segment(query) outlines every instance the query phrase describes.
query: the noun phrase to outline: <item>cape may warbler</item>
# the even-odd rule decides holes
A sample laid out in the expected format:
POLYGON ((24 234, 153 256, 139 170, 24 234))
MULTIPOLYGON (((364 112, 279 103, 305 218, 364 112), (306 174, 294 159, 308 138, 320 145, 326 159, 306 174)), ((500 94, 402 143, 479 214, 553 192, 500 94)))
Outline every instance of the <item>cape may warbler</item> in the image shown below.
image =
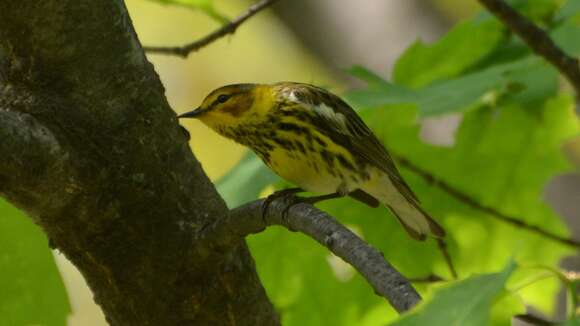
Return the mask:
POLYGON ((323 89, 307 84, 283 82, 274 84, 238 84, 221 87, 210 93, 196 110, 183 114, 179 118, 197 118, 216 132, 252 149, 268 167, 283 178, 310 192, 330 194, 311 198, 325 199, 348 195, 374 207, 382 203, 387 206, 413 238, 423 240, 428 235, 443 237, 444 231, 420 206, 419 201, 399 173, 390 155, 377 138, 350 106, 338 97, 323 89))

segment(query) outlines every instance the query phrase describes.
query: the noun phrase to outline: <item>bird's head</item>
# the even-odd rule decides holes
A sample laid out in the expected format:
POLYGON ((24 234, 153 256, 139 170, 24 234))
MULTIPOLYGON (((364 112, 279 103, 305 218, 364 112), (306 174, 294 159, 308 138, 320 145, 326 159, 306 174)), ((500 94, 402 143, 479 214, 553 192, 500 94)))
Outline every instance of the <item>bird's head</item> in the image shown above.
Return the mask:
POLYGON ((250 84, 234 84, 221 87, 213 91, 206 97, 198 108, 192 111, 179 115, 178 118, 197 118, 212 129, 216 129, 234 127, 252 120, 257 120, 262 114, 261 108, 268 107, 273 97, 270 94, 268 85, 250 84))

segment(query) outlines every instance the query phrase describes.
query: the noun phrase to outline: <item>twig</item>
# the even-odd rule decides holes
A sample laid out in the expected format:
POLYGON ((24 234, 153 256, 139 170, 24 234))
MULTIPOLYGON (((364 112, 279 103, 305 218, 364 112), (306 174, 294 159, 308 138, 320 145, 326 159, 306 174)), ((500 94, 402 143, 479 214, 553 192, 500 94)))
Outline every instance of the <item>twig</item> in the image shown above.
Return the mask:
POLYGON ((453 279, 457 279, 458 277, 457 273, 450 255, 447 249, 447 245, 445 241, 442 239, 438 238, 436 239, 438 247, 438 248, 441 252, 449 269, 451 275, 453 279))
POLYGON ((514 318, 525 323, 537 326, 554 326, 561 323, 552 322, 536 316, 527 313, 525 314, 519 314, 514 316, 514 318))
POLYGON ((262 10, 279 0, 262 0, 249 7, 247 11, 233 20, 229 23, 224 25, 218 29, 196 41, 180 46, 167 47, 145 46, 143 48, 145 52, 179 56, 186 58, 190 53, 195 52, 217 40, 229 34, 233 34, 241 24, 262 10))
POLYGON ((435 274, 429 274, 429 275, 422 277, 409 278, 410 283, 434 283, 443 282, 447 281, 447 280, 440 276, 435 274))
POLYGON ((568 55, 554 43, 547 33, 537 26, 527 18, 520 14, 502 0, 480 0, 478 1, 497 17, 525 42, 535 53, 543 57, 558 69, 569 81, 574 88, 578 98, 580 96, 580 68, 578 59, 568 55))
POLYGON ((487 206, 480 203, 475 199, 459 190, 443 180, 440 179, 409 161, 408 159, 395 155, 393 155, 399 163, 402 166, 421 177, 426 181, 434 185, 447 193, 456 199, 473 208, 486 213, 490 215, 491 217, 516 226, 522 229, 541 235, 545 237, 569 246, 580 248, 580 242, 575 240, 554 234, 537 226, 528 224, 522 220, 522 218, 511 216, 503 213, 492 207, 487 206))
POLYGON ((284 209, 288 204, 287 198, 275 199, 269 206, 265 218, 262 217, 262 200, 252 202, 231 210, 229 217, 218 220, 200 231, 197 239, 211 241, 220 241, 217 245, 225 245, 251 234, 263 231, 267 226, 274 225, 284 226, 292 231, 299 231, 311 237, 358 270, 366 279, 374 289, 377 294, 385 297, 396 310, 401 313, 408 310, 417 304, 422 299, 407 279, 403 276, 388 262, 384 258, 382 253, 368 244, 329 215, 308 204, 296 204, 289 209, 286 217, 282 216, 284 209))

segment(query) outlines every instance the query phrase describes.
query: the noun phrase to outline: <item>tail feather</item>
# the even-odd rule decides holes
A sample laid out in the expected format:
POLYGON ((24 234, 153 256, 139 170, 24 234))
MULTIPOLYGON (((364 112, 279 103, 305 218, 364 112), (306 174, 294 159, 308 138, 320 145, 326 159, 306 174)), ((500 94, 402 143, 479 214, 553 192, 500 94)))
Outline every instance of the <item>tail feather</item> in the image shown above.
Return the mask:
POLYGON ((436 237, 441 238, 445 237, 446 233, 442 226, 439 224, 427 213, 419 206, 415 207, 427 221, 428 222, 431 233, 433 235, 436 237))
POLYGON ((415 240, 424 241, 429 234, 440 239, 445 236, 445 230, 422 209, 418 206, 412 205, 407 206, 411 209, 396 209, 389 205, 386 205, 399 221, 409 235, 415 240))
POLYGON ((424 240, 429 236, 440 238, 445 237, 445 232, 443 228, 421 208, 419 200, 413 193, 409 187, 402 178, 393 176, 388 174, 385 174, 380 177, 373 179, 362 188, 363 191, 376 198, 390 209, 393 214, 400 222, 409 235, 413 238, 420 241, 424 240))
POLYGON ((415 229, 420 229, 415 226, 415 228, 412 227, 406 223, 404 221, 398 214, 396 210, 394 210, 391 206, 387 205, 389 209, 401 224, 407 233, 414 239, 420 241, 424 241, 426 238, 426 234, 420 232, 415 229))

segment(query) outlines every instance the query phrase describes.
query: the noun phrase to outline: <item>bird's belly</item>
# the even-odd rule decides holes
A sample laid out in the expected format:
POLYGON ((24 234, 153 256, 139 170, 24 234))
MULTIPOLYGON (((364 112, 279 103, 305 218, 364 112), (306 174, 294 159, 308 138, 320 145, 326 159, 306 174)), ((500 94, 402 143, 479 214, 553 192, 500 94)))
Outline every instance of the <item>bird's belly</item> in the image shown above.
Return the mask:
POLYGON ((298 152, 279 149, 274 149, 269 154, 269 160, 265 162, 274 172, 286 180, 295 184, 305 190, 310 192, 325 193, 334 193, 340 188, 345 187, 345 177, 336 172, 330 172, 324 164, 313 157, 307 157, 298 152))

